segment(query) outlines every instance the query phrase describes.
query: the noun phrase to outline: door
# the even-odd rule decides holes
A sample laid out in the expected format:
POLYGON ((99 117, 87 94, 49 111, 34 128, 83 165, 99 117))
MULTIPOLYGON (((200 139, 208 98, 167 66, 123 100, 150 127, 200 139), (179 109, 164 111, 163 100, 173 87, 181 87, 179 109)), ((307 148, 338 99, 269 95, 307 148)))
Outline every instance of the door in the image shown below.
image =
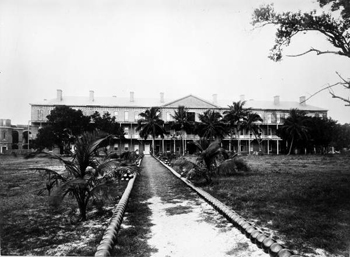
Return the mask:
POLYGON ((150 144, 146 144, 143 146, 145 146, 144 150, 144 154, 150 154, 150 144))

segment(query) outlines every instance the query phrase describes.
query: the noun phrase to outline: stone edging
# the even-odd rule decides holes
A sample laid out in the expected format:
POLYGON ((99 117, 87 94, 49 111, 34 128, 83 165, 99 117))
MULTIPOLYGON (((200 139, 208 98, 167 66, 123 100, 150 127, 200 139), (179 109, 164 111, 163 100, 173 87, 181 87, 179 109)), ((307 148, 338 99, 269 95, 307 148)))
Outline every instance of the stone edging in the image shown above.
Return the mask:
MULTIPOLYGON (((109 225, 105 231, 101 241, 94 256, 96 257, 109 256, 111 255, 111 251, 117 239, 118 232, 122 223, 123 218, 130 194, 133 188, 134 183, 138 173, 135 173, 133 178, 129 180, 128 184, 122 196, 115 209, 109 225)), ((142 161, 142 158, 137 165, 140 166, 142 161)))
POLYGON ((173 169, 169 166, 159 159, 155 157, 156 161, 157 160, 177 177, 180 179, 206 201, 221 213, 243 233, 246 237, 250 239, 252 243, 256 244, 260 248, 261 248, 272 257, 301 257, 301 255, 296 255, 290 250, 285 248, 274 240, 266 235, 261 231, 246 220, 230 208, 215 198, 205 191, 193 185, 190 181, 183 177, 173 169))

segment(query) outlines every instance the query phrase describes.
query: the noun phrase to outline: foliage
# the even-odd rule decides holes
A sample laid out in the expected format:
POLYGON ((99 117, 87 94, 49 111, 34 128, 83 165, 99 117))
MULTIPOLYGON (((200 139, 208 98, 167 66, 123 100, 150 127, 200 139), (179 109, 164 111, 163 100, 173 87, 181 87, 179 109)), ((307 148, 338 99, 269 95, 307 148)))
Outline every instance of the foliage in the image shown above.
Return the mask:
POLYGON ((171 128, 175 130, 176 131, 184 131, 189 134, 193 132, 194 128, 194 122, 191 118, 188 113, 188 109, 184 106, 178 106, 178 109, 173 113, 175 114, 170 116, 175 120, 170 123, 171 124, 171 128))
MULTIPOLYGON (((66 195, 70 195, 74 197, 78 205, 81 219, 86 221, 86 211, 90 200, 101 201, 107 196, 108 190, 111 184, 113 184, 128 170, 135 173, 137 169, 134 165, 129 167, 119 165, 121 164, 117 161, 112 159, 100 160, 97 156, 97 151, 103 143, 109 140, 111 136, 101 137, 95 132, 92 133, 86 132, 75 138, 75 152, 72 158, 68 160, 59 156, 48 153, 41 153, 50 158, 58 160, 64 164, 65 168, 65 174, 60 174, 56 171, 45 168, 34 168, 48 174, 48 184, 51 188, 56 185, 56 189, 50 197, 50 203, 54 206, 59 206, 66 195)), ((31 157, 35 156, 35 153, 31 157)))
MULTIPOLYGON (((257 123, 263 119, 256 113, 252 112, 251 108, 243 108, 247 101, 239 101, 237 102, 233 102, 233 104, 228 106, 229 110, 224 111, 224 120, 227 124, 232 138, 236 131, 238 134, 238 145, 240 144, 239 132, 244 129, 250 130, 255 136, 260 146, 261 142, 259 139, 261 128, 257 123)), ((238 147, 238 152, 240 152, 240 145, 238 147)), ((249 148, 250 151, 250 145, 249 148)))
POLYGON ((163 138, 166 133, 167 133, 164 128, 164 122, 161 118, 161 114, 160 109, 159 107, 152 107, 149 109, 145 110, 145 112, 140 113, 139 116, 142 117, 138 120, 138 124, 136 128, 136 131, 140 131, 139 132, 140 137, 146 140, 150 134, 152 137, 152 151, 154 151, 155 150, 154 145, 154 140, 157 136, 161 136, 163 138))
POLYGON ((197 163, 200 168, 199 170, 201 174, 203 174, 208 184, 212 182, 211 178, 212 174, 217 172, 217 166, 221 164, 221 160, 225 160, 229 158, 229 156, 225 149, 221 148, 221 140, 217 139, 209 145, 206 149, 202 148, 202 146, 196 142, 195 142, 197 146, 201 151, 199 158, 198 157, 197 163))
POLYGON ((175 121, 170 122, 170 127, 176 131, 176 132, 180 132, 182 143, 183 152, 185 152, 184 139, 183 134, 186 133, 190 134, 194 132, 195 125, 195 121, 190 116, 186 107, 184 106, 178 106, 177 112, 175 110, 174 115, 171 115, 174 120, 175 121))
POLYGON ((221 163, 219 167, 218 165, 218 175, 222 175, 229 176, 237 174, 242 171, 245 172, 251 171, 250 170, 249 166, 247 163, 244 159, 240 158, 234 158, 232 159, 228 159, 221 163))
MULTIPOLYGON (((346 134, 342 133, 342 126, 337 124, 338 123, 330 118, 310 117, 306 116, 305 112, 301 111, 297 109, 291 109, 289 117, 285 121, 284 125, 282 125, 276 133, 284 140, 288 142, 289 147, 288 154, 290 154, 293 148, 307 149, 307 152, 314 152, 315 149, 317 153, 326 153, 328 147, 332 145, 335 146, 335 141, 339 142, 340 137, 346 138, 346 134)), ((341 147, 337 147, 341 149, 341 147)))
POLYGON ((92 122, 91 127, 95 129, 97 129, 106 133, 115 135, 121 138, 124 138, 124 132, 114 116, 112 117, 110 113, 109 112, 105 113, 101 116, 99 112, 96 111, 95 113, 90 116, 92 122))
MULTIPOLYGON (((259 114, 250 112, 247 115, 247 116, 242 125, 243 128, 249 131, 253 134, 259 145, 259 152, 261 148, 262 139, 261 138, 261 132, 262 130, 258 123, 263 121, 259 114)), ((250 140, 249 142, 249 154, 250 152, 250 140)))
MULTIPOLYGON (((274 9, 273 5, 265 5, 254 10, 252 21, 252 25, 259 25, 263 26, 271 24, 277 26, 275 44, 270 51, 269 58, 275 61, 280 61, 282 58, 282 54, 283 48, 288 46, 293 38, 297 35, 303 33, 318 32, 330 42, 330 44, 334 46, 335 50, 322 50, 311 47, 308 51, 292 56, 300 56, 314 51, 317 55, 328 54, 333 54, 350 58, 350 6, 348 0, 317 0, 322 8, 331 7, 331 12, 323 12, 319 14, 314 10, 308 13, 301 13, 300 11, 295 13, 290 12, 276 13, 274 9), (337 11, 340 10, 340 18, 337 11)), ((341 81, 333 85, 328 86, 317 92, 317 93, 328 88, 333 98, 337 98, 350 104, 350 99, 337 95, 330 89, 334 86, 341 85, 346 89, 350 90, 350 81, 344 79, 338 74, 341 80, 341 81)))
POLYGON ((222 115, 218 112, 214 110, 208 109, 210 110, 206 110, 203 114, 199 114, 199 117, 200 123, 197 124, 197 126, 196 130, 198 135, 202 138, 209 140, 221 139, 228 134, 227 127, 222 119, 222 115))
POLYGON ((309 130, 306 124, 307 119, 306 114, 305 112, 297 109, 291 109, 289 113, 289 117, 285 119, 284 125, 279 128, 279 135, 280 137, 288 142, 289 148, 288 155, 290 154, 294 146, 295 141, 296 142, 300 142, 307 139, 308 137, 308 130, 309 130))
POLYGON ((55 135, 54 136, 52 125, 48 125, 44 127, 39 129, 39 132, 37 136, 34 140, 32 144, 32 147, 35 149, 41 150, 46 149, 44 148, 50 149, 56 144, 55 135))
POLYGON ((334 130, 335 132, 333 133, 332 144, 336 149, 341 150, 345 148, 348 149, 350 149, 350 124, 347 123, 342 125, 338 124, 335 124, 334 130))
POLYGON ((43 149, 46 147, 50 148, 56 145, 60 148, 60 153, 70 153, 70 145, 73 143, 76 136, 79 135, 85 131, 91 131, 90 122, 90 117, 84 116, 81 110, 75 110, 67 106, 56 106, 47 117, 47 126, 43 127, 39 132, 36 141, 35 139, 35 144, 39 149, 43 149))
POLYGON ((333 140, 333 137, 335 137, 335 132, 336 121, 335 121, 330 118, 309 117, 307 120, 306 124, 308 128, 309 139, 307 142, 310 148, 312 149, 314 147, 320 149, 316 152, 323 152, 323 149, 325 149, 330 145, 333 140))

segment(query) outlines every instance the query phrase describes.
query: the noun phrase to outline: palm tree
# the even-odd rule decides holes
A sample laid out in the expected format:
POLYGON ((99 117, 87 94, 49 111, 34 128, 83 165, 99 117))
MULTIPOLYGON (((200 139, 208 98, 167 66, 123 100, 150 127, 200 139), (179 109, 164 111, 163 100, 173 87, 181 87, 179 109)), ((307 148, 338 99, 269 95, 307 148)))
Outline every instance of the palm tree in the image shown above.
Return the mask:
POLYGON ((306 114, 304 111, 296 109, 291 109, 289 113, 289 117, 285 119, 284 125, 281 128, 282 133, 284 133, 284 137, 289 141, 290 140, 289 150, 288 154, 289 156, 291 152, 293 147, 294 142, 299 140, 306 139, 307 139, 308 135, 308 128, 306 125, 307 120, 306 118, 306 114))
POLYGON ((197 124, 197 133, 200 137, 209 140, 223 139, 228 133, 226 124, 224 123, 222 119, 222 115, 218 112, 214 110, 208 110, 203 113, 204 114, 199 114, 199 117, 200 123, 197 124))
MULTIPOLYGON (((42 172, 48 176, 47 187, 49 193, 54 186, 58 186, 50 197, 50 203, 54 206, 59 206, 66 195, 70 195, 74 197, 78 205, 81 220, 86 220, 87 216, 87 207, 91 199, 102 200, 108 193, 108 189, 112 183, 116 182, 116 177, 120 178, 122 170, 125 170, 125 167, 121 167, 118 161, 111 159, 107 159, 101 162, 98 157, 97 149, 109 142, 111 136, 106 136, 102 138, 95 132, 84 132, 81 136, 77 136, 75 142, 75 151, 72 159, 68 160, 65 158, 45 152, 38 152, 28 157, 34 157, 38 154, 43 154, 47 157, 58 160, 65 165, 65 174, 60 174, 53 170, 46 168, 32 168, 42 172)), ((130 170, 136 171, 135 165, 130 170)))
POLYGON ((164 122, 161 118, 161 114, 160 109, 159 107, 151 107, 151 108, 146 110, 146 111, 139 114, 141 118, 138 120, 138 124, 136 128, 136 131, 140 131, 139 132, 140 137, 146 140, 150 134, 152 137, 152 150, 154 154, 155 145, 154 141, 157 136, 161 136, 163 139, 166 132, 164 126, 164 122))
POLYGON ((216 139, 214 142, 210 143, 210 144, 207 148, 199 143, 194 141, 193 143, 196 145, 201 152, 200 156, 197 160, 197 164, 196 168, 201 171, 201 175, 203 175, 209 185, 212 181, 211 177, 213 172, 216 168, 216 159, 221 155, 225 161, 229 156, 225 150, 225 149, 221 148, 221 139, 216 139), (204 169, 202 168, 204 165, 204 169))
MULTIPOLYGON (((260 116, 260 115, 256 113, 248 113, 246 120, 243 122, 242 127, 243 128, 254 134, 255 138, 258 142, 259 146, 259 150, 260 150, 260 146, 259 135, 261 131, 261 129, 259 125, 256 123, 264 121, 263 120, 260 116)), ((248 152, 250 155, 250 138, 249 141, 249 147, 248 152)))
POLYGON ((240 135, 241 127, 242 123, 246 121, 248 115, 251 111, 251 109, 249 108, 245 109, 244 106, 246 103, 246 101, 240 101, 236 102, 233 102, 233 105, 229 105, 229 110, 223 111, 225 123, 226 122, 230 129, 231 140, 232 142, 232 136, 234 132, 235 127, 236 128, 238 136, 238 152, 240 152, 240 135))
POLYGON ((185 154, 185 144, 183 141, 183 134, 186 133, 192 133, 194 129, 194 121, 191 121, 189 118, 187 108, 184 107, 186 106, 178 106, 177 112, 176 110, 174 113, 175 114, 170 116, 175 120, 171 122, 171 129, 173 129, 176 131, 181 131, 181 137, 183 150, 183 154, 185 154))

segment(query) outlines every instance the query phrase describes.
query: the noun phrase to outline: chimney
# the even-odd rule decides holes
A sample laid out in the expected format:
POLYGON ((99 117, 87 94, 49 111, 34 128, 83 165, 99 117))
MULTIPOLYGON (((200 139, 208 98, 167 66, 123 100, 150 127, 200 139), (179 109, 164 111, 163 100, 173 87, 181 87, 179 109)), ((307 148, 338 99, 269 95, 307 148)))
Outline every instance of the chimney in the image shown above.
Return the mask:
POLYGON ((299 99, 299 104, 302 106, 306 106, 306 97, 305 96, 301 96, 299 99))
POLYGON ((160 94, 160 102, 163 103, 164 103, 164 94, 162 91, 160 94))
POLYGON ((90 102, 94 102, 94 91, 90 90, 89 93, 89 100, 90 102))
POLYGON ((240 101, 245 101, 245 95, 240 95, 240 101))
POLYGON ((61 89, 57 89, 57 99, 59 102, 62 101, 62 90, 61 89))
POLYGON ((212 95, 213 99, 213 104, 215 104, 216 106, 217 102, 217 94, 214 94, 212 95))
POLYGON ((134 92, 130 92, 130 102, 134 102, 134 92))
POLYGON ((274 96, 274 105, 279 105, 280 103, 280 98, 277 94, 277 96, 274 96))

